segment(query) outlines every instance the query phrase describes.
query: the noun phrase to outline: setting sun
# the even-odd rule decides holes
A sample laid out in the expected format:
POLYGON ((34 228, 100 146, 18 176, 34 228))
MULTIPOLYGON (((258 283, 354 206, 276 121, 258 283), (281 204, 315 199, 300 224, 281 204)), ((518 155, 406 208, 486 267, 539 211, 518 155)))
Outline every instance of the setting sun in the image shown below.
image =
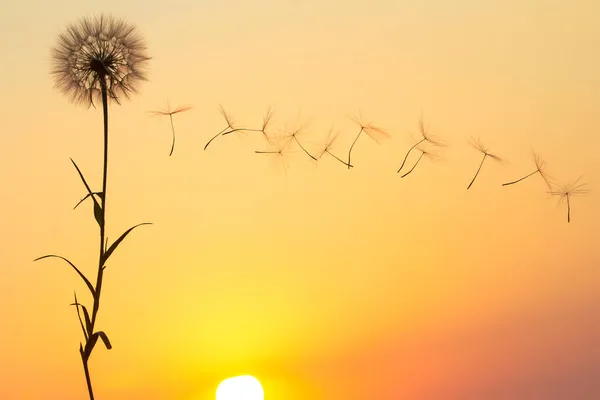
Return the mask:
POLYGON ((225 380, 218 386, 216 393, 216 400, 264 400, 264 394, 263 389, 259 381, 254 377, 247 375, 230 378, 225 380))

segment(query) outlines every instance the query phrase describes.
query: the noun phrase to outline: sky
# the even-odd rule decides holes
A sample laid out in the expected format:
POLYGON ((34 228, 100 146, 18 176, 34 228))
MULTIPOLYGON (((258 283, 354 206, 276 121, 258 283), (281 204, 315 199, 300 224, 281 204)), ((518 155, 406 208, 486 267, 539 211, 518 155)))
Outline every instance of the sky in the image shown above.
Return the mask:
POLYGON ((72 301, 74 289, 83 303, 92 302, 75 273, 57 260, 31 261, 47 253, 64 255, 93 277, 97 254, 97 229, 89 202, 72 210, 85 191, 69 159, 75 160, 93 186, 100 187, 102 170, 102 111, 73 105, 53 85, 50 50, 65 27, 82 17, 108 13, 134 23, 149 48, 148 82, 139 83, 139 95, 109 109, 110 136, 107 199, 107 231, 110 242, 135 223, 153 222, 132 232, 113 255, 105 275, 98 326, 109 335, 114 349, 96 348, 89 363, 97 399, 212 400, 220 380, 248 373, 262 381, 266 399, 583 400, 600 397, 600 274, 598 189, 600 172, 600 74, 600 5, 595 1, 345 1, 106 1, 102 2, 25 0, 0 7, 0 43, 4 61, 0 66, 2 125, 0 132, 0 240, 0 399, 83 399, 87 393, 78 348, 82 338, 72 301), (330 127, 340 134, 331 151, 344 160, 359 129, 352 116, 386 129, 390 136, 377 142, 363 134, 354 145, 351 170, 329 156, 315 163, 293 144, 283 156, 253 153, 270 147, 257 132, 219 137, 204 151, 204 144, 227 125, 218 110, 221 104, 240 126, 259 127, 269 105, 274 111, 272 134, 307 124, 299 139, 314 154, 323 146, 330 127), (589 194, 571 198, 571 223, 567 223, 567 205, 551 194, 538 174, 510 187, 501 185, 535 170, 532 149, 545 159, 549 174, 561 185, 582 176, 589 194), (396 171, 418 135, 421 115, 428 131, 444 142, 435 161, 424 157, 412 173, 402 179, 396 171), (191 110, 175 115, 176 143, 172 157, 169 119, 148 113, 169 106, 191 106, 191 110), (469 144, 469 137, 479 138, 503 163, 487 158, 472 188, 466 189, 483 156, 469 144))

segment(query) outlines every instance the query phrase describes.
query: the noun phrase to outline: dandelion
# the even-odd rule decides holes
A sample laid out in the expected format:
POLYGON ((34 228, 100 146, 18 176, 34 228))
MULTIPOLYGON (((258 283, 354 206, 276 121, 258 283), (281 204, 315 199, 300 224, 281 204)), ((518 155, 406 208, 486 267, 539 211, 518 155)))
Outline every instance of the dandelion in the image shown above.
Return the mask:
POLYGON ((352 165, 347 164, 347 163, 332 153, 330 149, 339 136, 339 132, 335 132, 335 135, 333 132, 333 127, 329 130, 326 142, 319 154, 317 158, 320 159, 324 154, 328 154, 343 164, 347 166, 352 167, 352 165))
POLYGON ((419 163, 422 158, 425 157, 433 161, 439 159, 439 155, 429 150, 426 150, 419 147, 416 147, 417 150, 421 152, 421 154, 411 169, 407 172, 402 175, 401 178, 403 178, 410 174, 416 167, 419 163))
POLYGON ((535 174, 539 174, 545 182, 547 186, 550 191, 552 190, 552 186, 551 179, 548 175, 545 170, 545 164, 546 166, 545 160, 542 159, 540 155, 534 152, 533 154, 535 166, 536 166, 536 170, 514 181, 502 184, 502 186, 506 186, 518 183, 535 174))
POLYGON ((151 114, 162 116, 169 116, 171 126, 172 130, 172 144, 169 155, 170 156, 173 154, 175 142, 175 133, 173 119, 173 115, 179 113, 187 111, 193 107, 187 106, 178 107, 172 110, 168 105, 166 110, 158 111, 150 111, 151 114))
POLYGON ((424 142, 428 142, 433 145, 438 146, 445 146, 441 142, 435 139, 425 128, 424 124, 423 117, 421 117, 419 123, 419 128, 422 138, 413 145, 407 152, 400 167, 397 172, 398 174, 402 170, 409 155, 412 151, 414 149, 424 142))
POLYGON ((378 135, 381 137, 386 138, 390 135, 384 130, 370 123, 367 124, 363 123, 362 115, 359 111, 359 116, 352 118, 355 123, 361 127, 349 150, 348 155, 348 161, 346 164, 349 170, 351 166, 351 153, 355 144, 360 136, 364 132, 370 137, 378 143, 379 142, 376 136, 378 135))
POLYGON ((92 19, 83 18, 76 24, 69 25, 64 33, 59 35, 58 44, 52 51, 53 66, 51 73, 55 79, 55 86, 74 103, 94 106, 95 101, 102 101, 104 129, 102 191, 93 191, 76 163, 71 160, 88 193, 75 207, 88 198, 92 199, 94 216, 99 228, 99 261, 95 286, 68 258, 52 254, 40 257, 33 261, 49 258, 58 258, 70 265, 86 285, 93 298, 93 307, 90 311, 75 298, 75 304, 86 344, 80 343, 80 350, 90 400, 94 399, 88 365, 89 358, 98 340, 102 340, 108 350, 112 347, 105 332, 96 330, 96 323, 106 262, 119 245, 133 229, 146 223, 136 225, 130 228, 109 245, 106 235, 107 170, 108 162, 108 102, 113 101, 119 104, 122 97, 129 98, 136 90, 136 84, 146 79, 144 71, 149 58, 146 54, 146 46, 134 27, 122 20, 107 16, 100 16, 92 19))
POLYGON ((83 18, 76 24, 69 25, 65 33, 59 35, 58 44, 52 51, 53 65, 52 74, 55 78, 57 88, 66 95, 75 103, 94 105, 94 101, 102 101, 104 107, 109 98, 119 103, 121 97, 129 98, 136 91, 136 84, 146 79, 145 71, 149 58, 146 54, 146 45, 133 26, 120 19, 102 15, 93 19, 83 18))
POLYGON ((470 183, 467 188, 467 191, 471 187, 479 173, 481 169, 486 158, 489 157, 494 160, 498 162, 504 162, 501 158, 489 152, 489 151, 483 144, 480 139, 475 140, 471 137, 471 145, 477 150, 483 154, 483 158, 475 175, 470 183))
POLYGON ((570 204, 571 197, 585 195, 590 191, 584 188, 588 185, 585 183, 580 183, 581 177, 577 178, 577 179, 559 187, 558 190, 548 192, 555 196, 559 196, 559 202, 566 201, 567 205, 567 220, 570 224, 571 216, 571 202, 570 204))

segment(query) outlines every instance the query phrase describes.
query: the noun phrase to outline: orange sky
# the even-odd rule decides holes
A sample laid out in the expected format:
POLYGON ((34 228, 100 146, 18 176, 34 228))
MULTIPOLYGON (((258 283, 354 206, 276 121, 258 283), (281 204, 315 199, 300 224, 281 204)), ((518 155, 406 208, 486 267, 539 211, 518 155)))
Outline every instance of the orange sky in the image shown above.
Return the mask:
POLYGON ((87 391, 77 349, 81 334, 71 301, 74 288, 89 303, 75 274, 59 261, 30 262, 47 252, 65 255, 93 276, 98 234, 89 206, 71 210, 85 192, 68 158, 72 157, 95 186, 101 182, 101 110, 75 107, 52 86, 49 51, 66 25, 84 16, 106 11, 135 23, 150 48, 149 82, 140 85, 140 95, 110 111, 110 146, 107 230, 111 241, 134 223, 154 222, 133 232, 113 256, 105 277, 98 327, 109 334, 113 350, 96 349, 90 362, 97 399, 212 400, 219 381, 233 375, 253 374, 263 382, 267 399, 555 400, 600 398, 600 254, 597 249, 600 216, 595 189, 600 187, 600 112, 599 4, 591 0, 568 2, 523 0, 519 2, 441 1, 252 1, 106 1, 98 8, 79 1, 46 2, 25 0, 0 12, 3 62, 0 68, 2 127, 0 131, 1 237, 0 266, 0 399, 82 399, 87 391), (241 123, 258 127, 269 104, 275 109, 274 128, 279 130, 299 119, 310 123, 302 140, 315 152, 333 123, 341 136, 333 151, 344 159, 358 129, 348 117, 359 113, 392 135, 379 144, 364 136, 355 144, 350 171, 331 158, 313 164, 298 148, 284 158, 286 169, 253 151, 267 149, 259 135, 221 137, 203 152, 206 141, 225 126, 217 108, 220 103, 241 123), (592 193, 572 199, 572 223, 567 225, 565 204, 558 205, 538 176, 508 188, 500 185, 534 170, 531 149, 541 152, 553 177, 563 183, 582 175, 592 193), (425 160, 404 180, 395 172, 417 133, 421 112, 429 129, 447 144, 438 162, 425 160), (468 142, 475 135, 508 163, 486 161, 472 189, 465 190, 481 159, 468 142), (193 110, 174 116, 178 142, 170 158, 170 121, 146 113, 168 105, 193 105, 193 110))

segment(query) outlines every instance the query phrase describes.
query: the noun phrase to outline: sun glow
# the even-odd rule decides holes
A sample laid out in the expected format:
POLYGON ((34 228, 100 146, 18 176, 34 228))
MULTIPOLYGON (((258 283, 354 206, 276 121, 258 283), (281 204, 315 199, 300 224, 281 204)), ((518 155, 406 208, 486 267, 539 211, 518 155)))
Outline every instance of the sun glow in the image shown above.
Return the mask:
POLYGON ((216 400, 264 400, 264 392, 261 384, 255 377, 247 375, 240 376, 229 378, 221 382, 218 387, 216 393, 216 400))

